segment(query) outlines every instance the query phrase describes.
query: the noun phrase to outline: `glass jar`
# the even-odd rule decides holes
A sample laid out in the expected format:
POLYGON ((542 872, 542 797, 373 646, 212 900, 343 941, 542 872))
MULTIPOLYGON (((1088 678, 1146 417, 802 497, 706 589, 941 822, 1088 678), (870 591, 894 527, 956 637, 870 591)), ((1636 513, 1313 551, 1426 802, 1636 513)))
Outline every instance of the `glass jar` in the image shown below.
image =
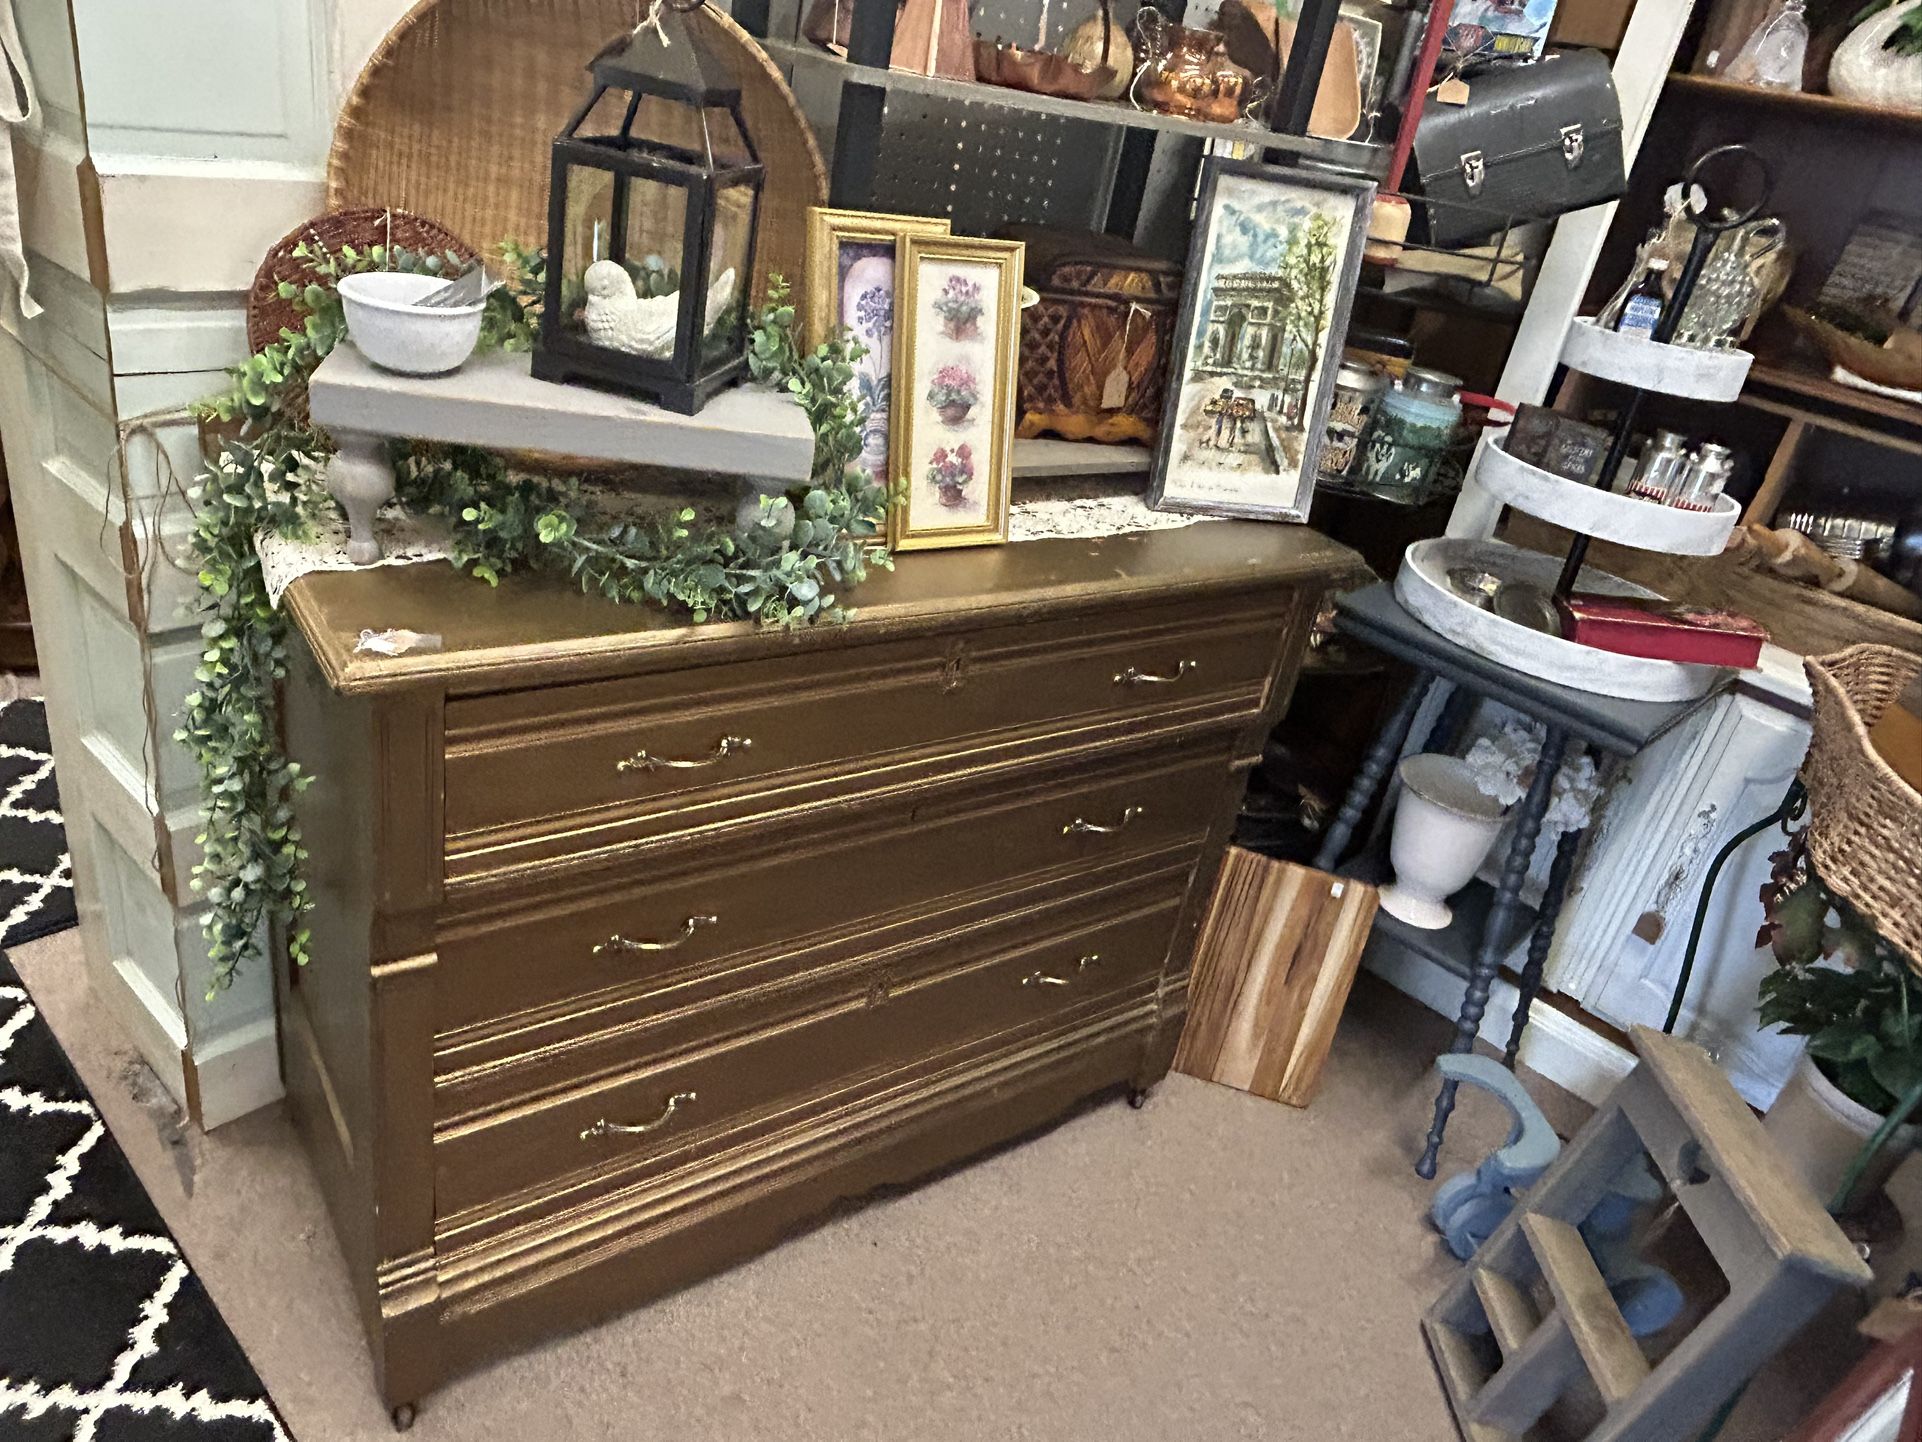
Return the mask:
POLYGON ((1379 399, 1363 445, 1360 482, 1364 489, 1388 499, 1414 503, 1424 498, 1460 426, 1462 380, 1444 373, 1411 367, 1396 386, 1379 399))
POLYGON ((1344 359, 1337 373, 1319 466, 1321 474, 1345 478, 1355 469, 1361 453, 1361 441, 1380 400, 1389 387, 1388 377, 1368 362, 1344 359))

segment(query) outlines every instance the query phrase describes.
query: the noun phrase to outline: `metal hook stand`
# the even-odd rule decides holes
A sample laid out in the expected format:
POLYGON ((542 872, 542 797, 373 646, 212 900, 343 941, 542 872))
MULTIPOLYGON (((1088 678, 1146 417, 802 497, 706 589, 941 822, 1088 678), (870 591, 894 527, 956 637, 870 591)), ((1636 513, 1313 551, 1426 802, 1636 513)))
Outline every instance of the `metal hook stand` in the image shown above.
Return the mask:
MULTIPOLYGON (((1670 344, 1681 325, 1698 281, 1721 234, 1752 221, 1768 203, 1772 193, 1773 175, 1763 158, 1746 145, 1734 144, 1711 148, 1696 159, 1683 178, 1683 203, 1697 229, 1672 295, 1664 306, 1652 338, 1658 343, 1670 344), (1712 217, 1717 209, 1701 177, 1716 163, 1726 158, 1747 162, 1759 176, 1759 193, 1753 203, 1741 211, 1727 210, 1719 220, 1712 217)), ((1637 387, 1620 413, 1595 485, 1608 485, 1627 454, 1648 391, 1637 387)), ((1574 588, 1590 544, 1588 535, 1575 536, 1553 592, 1556 601, 1566 599, 1574 588)))

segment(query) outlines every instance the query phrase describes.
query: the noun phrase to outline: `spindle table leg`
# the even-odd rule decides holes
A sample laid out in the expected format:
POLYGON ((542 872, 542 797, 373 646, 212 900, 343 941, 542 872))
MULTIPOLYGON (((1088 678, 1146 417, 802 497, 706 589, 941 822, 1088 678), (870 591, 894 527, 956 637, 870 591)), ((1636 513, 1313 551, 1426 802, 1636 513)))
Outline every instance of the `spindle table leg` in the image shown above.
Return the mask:
POLYGON ((1429 673, 1419 672, 1379 734, 1353 780, 1341 808, 1325 834, 1313 864, 1321 871, 1333 871, 1345 852, 1357 826, 1377 794, 1388 771, 1399 754, 1424 697, 1435 680, 1429 673))
MULTIPOLYGON (((1467 1054, 1473 1047, 1502 958, 1502 938, 1509 934, 1519 902, 1519 896, 1569 740, 1563 728, 1548 726, 1533 778, 1516 819, 1494 899, 1479 940, 1450 1052, 1467 1054)), ((1443 1081, 1436 1100, 1432 1124, 1415 1171, 1428 1180, 1436 1175, 1438 1154, 1455 1101, 1458 1082, 1451 1079, 1443 1081)))
POLYGON ((1504 1065, 1514 1070, 1524 1031, 1540 988, 1543 972, 1584 830, 1578 829, 1561 834, 1548 877, 1539 915, 1531 936, 1528 955, 1521 979, 1510 1037, 1504 1052, 1504 1065))

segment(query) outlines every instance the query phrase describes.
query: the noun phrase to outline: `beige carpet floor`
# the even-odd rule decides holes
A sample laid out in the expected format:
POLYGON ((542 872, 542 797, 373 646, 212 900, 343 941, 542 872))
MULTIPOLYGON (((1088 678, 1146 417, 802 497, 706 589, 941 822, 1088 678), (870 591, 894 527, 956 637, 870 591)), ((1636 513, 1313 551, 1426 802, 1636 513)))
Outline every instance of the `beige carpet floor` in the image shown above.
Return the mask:
MULTIPOLYGON (((590 1331, 545 1342, 430 1394, 411 1438, 707 1442, 1226 1442, 1226 1438, 1441 1442, 1453 1436, 1416 1324, 1455 1267, 1423 1220, 1430 1188, 1410 1168, 1430 1111, 1429 1063, 1447 1024, 1364 976, 1348 1009, 1321 1097, 1303 1112, 1174 1076, 1136 1113, 1117 1100, 915 1191, 839 1218, 746 1265, 590 1331)), ((186 1129, 87 991, 76 931, 17 950, 13 959, 301 1442, 391 1439, 327 1216, 288 1124, 275 1107, 203 1137, 186 1129)), ((1503 1138, 1503 1117, 1488 1098, 1466 1093, 1444 1154, 1444 1173, 1471 1165, 1503 1138)), ((1579 1118, 1579 1106, 1530 1077, 1560 1126, 1579 1118)), ((1729 1437, 1780 1435, 1765 1425, 1732 1429, 1729 1437)))

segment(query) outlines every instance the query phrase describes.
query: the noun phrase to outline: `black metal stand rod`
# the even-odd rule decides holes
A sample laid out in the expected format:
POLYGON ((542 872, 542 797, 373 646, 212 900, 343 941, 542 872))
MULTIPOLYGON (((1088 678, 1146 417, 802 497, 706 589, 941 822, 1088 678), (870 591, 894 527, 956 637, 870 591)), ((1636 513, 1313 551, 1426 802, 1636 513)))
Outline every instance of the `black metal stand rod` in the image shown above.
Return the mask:
POLYGON ((1290 50, 1270 112, 1273 130, 1290 135, 1306 135, 1339 14, 1340 0, 1303 0, 1290 50))
MULTIPOLYGON (((1551 725, 1547 728, 1531 784, 1518 812, 1492 904, 1483 926, 1449 1052, 1462 1055, 1472 1051, 1502 959, 1502 939, 1510 933, 1522 888, 1569 740, 1564 729, 1551 725)), ((1458 1084, 1453 1078, 1444 1080, 1436 1098, 1433 1119, 1415 1172, 1426 1180, 1436 1175, 1438 1156, 1455 1103, 1458 1084)))
POLYGON ((1670 1034, 1674 1033, 1691 980, 1711 898, 1722 871, 1735 852, 1754 836, 1774 825, 1798 818, 1806 807, 1807 792, 1798 776, 1790 784, 1783 801, 1774 811, 1739 831, 1719 850, 1707 869, 1693 919, 1689 938, 1662 1030, 1670 1034))

